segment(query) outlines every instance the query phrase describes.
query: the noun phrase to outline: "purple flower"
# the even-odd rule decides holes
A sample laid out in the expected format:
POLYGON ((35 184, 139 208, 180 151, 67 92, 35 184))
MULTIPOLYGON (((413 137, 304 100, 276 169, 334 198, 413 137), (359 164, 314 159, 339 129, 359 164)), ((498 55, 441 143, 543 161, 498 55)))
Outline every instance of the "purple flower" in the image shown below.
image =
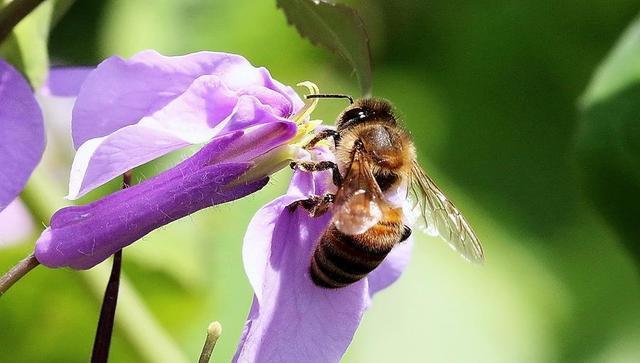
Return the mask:
POLYGON ((11 65, 0 59, 0 211, 6 208, 18 195, 22 190, 32 172, 41 159, 45 144, 43 120, 42 114, 29 85, 11 65))
POLYGON ((203 52, 177 57, 166 57, 152 51, 144 51, 127 60, 116 57, 107 59, 88 75, 81 87, 74 107, 72 120, 73 138, 77 151, 72 167, 68 198, 74 199, 133 168, 167 153, 194 144, 206 144, 201 150, 175 167, 137 185, 115 193, 88 205, 61 209, 51 218, 51 226, 45 230, 36 245, 36 257, 41 263, 51 267, 69 266, 80 269, 90 268, 120 249, 134 242, 154 229, 201 209, 239 198, 262 188, 271 173, 286 164, 292 153, 287 144, 298 134, 298 127, 291 117, 302 108, 303 103, 293 90, 274 80, 264 68, 256 68, 240 56, 222 53, 203 52))
MULTIPOLYGON (((36 258, 49 267, 68 266, 79 269, 89 268, 158 227, 206 207, 239 198, 262 188, 271 173, 294 159, 333 160, 333 154, 321 146, 308 153, 299 148, 311 137, 310 132, 319 124, 306 120, 318 100, 305 105, 292 90, 273 80, 265 69, 252 67, 243 57, 220 53, 200 53, 179 57, 165 57, 153 52, 143 52, 130 59, 110 58, 98 66, 81 86, 73 112, 73 138, 77 151, 71 173, 68 199, 74 199, 134 167, 188 145, 205 144, 200 151, 176 166, 148 180, 84 206, 64 208, 56 213, 36 244, 36 258)), ((412 242, 406 241, 395 248, 380 266, 363 279, 345 288, 328 290, 314 286, 307 271, 315 245, 331 220, 330 213, 314 219, 301 209, 292 212, 286 207, 295 201, 322 194, 333 189, 330 172, 310 173, 296 171, 287 193, 261 209, 252 220, 245 237, 243 252, 245 268, 255 294, 247 322, 234 361, 242 362, 337 362, 348 346, 373 295, 395 281, 408 263, 412 242)))
MULTIPOLYGON (((302 207, 292 212, 286 207, 295 201, 307 198, 312 195, 321 195, 332 188, 330 172, 310 173, 296 171, 287 193, 263 207, 253 218, 244 239, 243 253, 245 269, 255 293, 253 301, 234 361, 239 362, 292 362, 323 363, 339 361, 348 346, 373 295, 393 283, 401 274, 408 262, 412 245, 411 239, 395 247, 380 266, 363 279, 347 287, 338 289, 326 289, 315 286, 311 280, 308 271, 315 245, 331 220, 330 213, 313 219, 302 207)), ((332 160, 333 156, 324 150, 316 150, 314 158, 318 160, 332 160)))

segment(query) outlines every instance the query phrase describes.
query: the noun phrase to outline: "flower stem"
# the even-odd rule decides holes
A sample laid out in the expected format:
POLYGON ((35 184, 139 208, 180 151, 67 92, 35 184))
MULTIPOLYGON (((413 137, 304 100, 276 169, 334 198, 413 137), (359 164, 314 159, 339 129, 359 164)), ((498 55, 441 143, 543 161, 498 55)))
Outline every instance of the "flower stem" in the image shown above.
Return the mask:
POLYGON ((17 264, 1 277, 0 278, 0 296, 2 296, 11 286, 39 264, 33 253, 32 253, 17 264))
POLYGON ((20 21, 33 11, 33 10, 45 0, 14 0, 7 4, 0 12, 0 43, 2 43, 20 21))
POLYGON ((122 252, 121 250, 114 254, 113 263, 110 277, 105 291, 95 338, 93 348, 91 360, 92 363, 107 363, 115 317, 115 312, 117 303, 119 288, 122 252))
MULTIPOLYGON (((115 318, 115 313, 117 304, 120 282, 122 258, 122 250, 118 250, 114 255, 112 268, 103 299, 101 310, 92 352, 91 363, 106 363, 108 359, 115 318)), ((122 189, 128 188, 131 184, 131 171, 127 171, 123 176, 122 189)))

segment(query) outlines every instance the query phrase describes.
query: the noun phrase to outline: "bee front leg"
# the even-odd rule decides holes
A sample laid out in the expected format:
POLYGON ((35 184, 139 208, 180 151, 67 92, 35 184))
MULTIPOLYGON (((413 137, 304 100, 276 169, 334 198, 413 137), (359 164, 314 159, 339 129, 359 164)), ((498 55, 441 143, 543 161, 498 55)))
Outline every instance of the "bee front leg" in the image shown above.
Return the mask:
POLYGON ((320 162, 292 162, 290 165, 292 169, 299 169, 303 171, 310 172, 314 172, 327 170, 331 169, 332 173, 333 181, 334 185, 339 186, 342 184, 342 178, 337 164, 333 162, 329 161, 322 161, 320 162))
POLYGON ((312 140, 308 141, 310 142, 304 146, 304 149, 310 149, 316 145, 319 142, 330 137, 333 137, 334 141, 334 145, 338 143, 340 139, 340 135, 337 131, 330 129, 326 129, 321 131, 317 134, 315 136, 312 140))
POLYGON ((311 196, 310 198, 296 201, 288 206, 289 210, 292 212, 296 210, 299 205, 309 212, 310 217, 315 217, 320 216, 328 211, 329 207, 333 202, 335 198, 335 194, 327 193, 322 196, 311 196))

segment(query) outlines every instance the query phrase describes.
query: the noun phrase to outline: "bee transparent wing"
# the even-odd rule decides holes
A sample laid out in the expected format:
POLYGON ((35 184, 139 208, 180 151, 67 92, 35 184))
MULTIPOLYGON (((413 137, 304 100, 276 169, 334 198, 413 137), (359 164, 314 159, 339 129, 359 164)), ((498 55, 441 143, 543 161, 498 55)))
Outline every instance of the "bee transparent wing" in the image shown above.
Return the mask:
POLYGON ((414 159, 412 167, 412 178, 410 190, 417 203, 416 206, 419 210, 428 234, 441 237, 446 241, 467 260, 477 263, 482 263, 484 260, 484 251, 476 235, 467 221, 457 208, 444 194, 437 186, 433 180, 429 177, 414 159))
POLYGON ((334 203, 334 222, 336 227, 342 232, 349 235, 353 235, 363 233, 377 223, 382 217, 384 210, 387 206, 382 193, 371 171, 367 155, 361 150, 355 149, 350 166, 336 195, 334 203))

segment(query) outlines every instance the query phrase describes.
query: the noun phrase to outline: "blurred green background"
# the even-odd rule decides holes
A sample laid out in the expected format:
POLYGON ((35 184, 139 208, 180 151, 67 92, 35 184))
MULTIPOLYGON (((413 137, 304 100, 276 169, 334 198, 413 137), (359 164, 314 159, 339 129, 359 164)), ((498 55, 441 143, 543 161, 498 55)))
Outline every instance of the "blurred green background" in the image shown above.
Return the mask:
MULTIPOLYGON (((638 194, 617 199, 612 208, 605 196, 618 194, 615 176, 592 166, 617 164, 605 146, 594 152, 579 135, 605 141, 606 127, 588 127, 618 112, 609 107, 601 118, 581 109, 580 99, 597 68, 638 13, 640 2, 623 0, 555 1, 475 1, 371 0, 351 3, 361 11, 370 33, 374 72, 374 94, 392 100, 419 148, 421 162, 473 224, 487 251, 485 267, 468 265, 437 238, 417 237, 413 261, 399 282, 376 296, 343 362, 542 363, 551 362, 640 363, 640 282, 638 258, 638 194)), ((162 228, 124 251, 124 269, 127 279, 112 346, 112 362, 197 360, 208 322, 219 319, 225 330, 213 356, 218 363, 231 360, 251 301, 252 291, 244 275, 241 258, 242 237, 253 212, 286 189, 290 172, 283 171, 262 191, 240 201, 210 209, 162 228)), ((322 91, 358 94, 356 79, 343 62, 299 36, 272 1, 135 0, 76 1, 53 29, 49 46, 53 65, 92 65, 113 54, 127 57, 148 47, 173 56, 205 49, 243 54, 255 65, 265 65, 277 79, 291 86, 306 79, 316 82, 322 91)), ((0 362, 85 362, 90 354, 105 279, 94 273, 38 268, 0 299, 0 362)), ((47 158, 24 195, 34 205, 42 205, 36 225, 47 224, 50 206, 62 202, 69 165, 47 158)), ((4 270, 30 251, 34 238, 0 253, 0 270, 4 270)), ((182 152, 136 171, 140 179, 161 170, 187 154, 182 152)), ((331 123, 344 104, 324 101, 315 115, 331 123)), ((631 97, 630 127, 638 136, 640 97, 631 97)), ((113 182, 82 202, 118 187, 113 182)), ((625 176, 624 164, 615 171, 625 176)))

